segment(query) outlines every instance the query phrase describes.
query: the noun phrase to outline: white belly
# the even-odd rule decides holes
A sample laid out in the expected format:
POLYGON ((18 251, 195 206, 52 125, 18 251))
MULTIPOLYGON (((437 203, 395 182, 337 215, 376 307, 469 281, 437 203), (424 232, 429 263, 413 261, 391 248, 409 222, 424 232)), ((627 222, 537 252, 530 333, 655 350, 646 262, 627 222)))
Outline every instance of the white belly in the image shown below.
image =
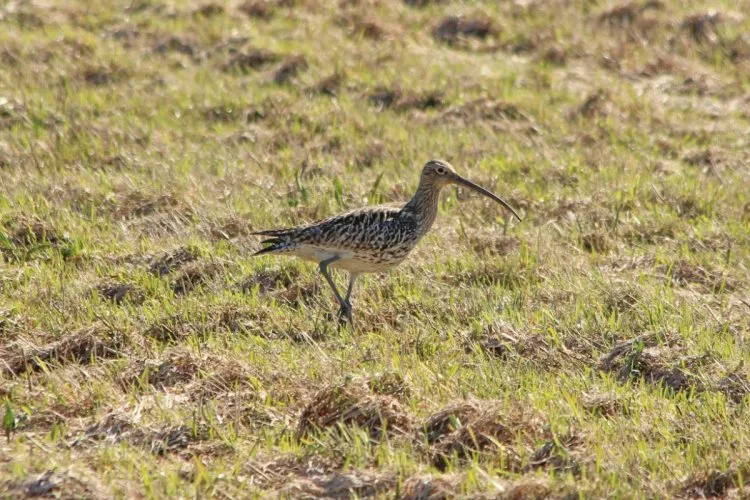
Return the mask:
POLYGON ((373 273, 386 271, 398 265, 405 259, 406 255, 392 256, 387 254, 377 257, 365 252, 344 251, 336 249, 329 249, 307 245, 302 245, 294 250, 291 254, 303 259, 313 261, 317 263, 337 257, 338 259, 331 263, 330 267, 344 270, 356 273, 373 273))

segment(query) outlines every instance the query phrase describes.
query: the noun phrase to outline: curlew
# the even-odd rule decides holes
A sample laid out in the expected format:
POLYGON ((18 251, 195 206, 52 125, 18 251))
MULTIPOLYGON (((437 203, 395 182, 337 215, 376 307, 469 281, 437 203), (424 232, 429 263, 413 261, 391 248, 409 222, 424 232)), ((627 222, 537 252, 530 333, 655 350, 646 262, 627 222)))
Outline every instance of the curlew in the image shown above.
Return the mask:
POLYGON ((341 321, 345 319, 353 326, 352 306, 350 300, 356 280, 363 273, 384 272, 400 264, 414 248, 418 242, 430 229, 437 215, 440 191, 445 186, 451 184, 463 185, 488 197, 504 206, 520 221, 520 217, 508 203, 489 191, 458 175, 449 163, 439 160, 430 160, 423 167, 418 188, 410 200, 402 208, 386 205, 364 207, 302 226, 260 231, 254 233, 268 238, 261 242, 266 246, 253 255, 274 254, 294 256, 318 263, 320 271, 330 286, 340 306, 338 314, 341 321), (340 293, 330 273, 331 268, 346 270, 350 275, 345 297, 340 293))

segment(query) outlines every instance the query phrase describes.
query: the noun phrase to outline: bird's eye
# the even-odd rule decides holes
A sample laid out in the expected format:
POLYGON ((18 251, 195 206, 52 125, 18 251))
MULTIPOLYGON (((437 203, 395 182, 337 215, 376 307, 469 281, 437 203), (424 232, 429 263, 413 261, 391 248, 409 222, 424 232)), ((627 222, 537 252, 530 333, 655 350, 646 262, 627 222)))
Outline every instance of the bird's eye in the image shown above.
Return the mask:
POLYGON ((438 167, 436 170, 436 172, 440 175, 445 175, 446 171, 447 170, 443 167, 438 167))

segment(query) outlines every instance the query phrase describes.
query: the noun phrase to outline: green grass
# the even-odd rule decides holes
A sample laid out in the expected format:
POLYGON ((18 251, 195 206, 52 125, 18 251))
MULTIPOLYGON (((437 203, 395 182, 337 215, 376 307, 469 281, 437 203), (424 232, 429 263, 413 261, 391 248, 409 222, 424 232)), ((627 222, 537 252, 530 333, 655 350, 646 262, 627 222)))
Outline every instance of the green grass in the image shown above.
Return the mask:
POLYGON ((335 495, 429 498, 484 493, 508 497, 658 497, 750 494, 748 334, 750 330, 750 140, 750 19, 730 0, 618 4, 606 2, 428 2, 420 8, 397 0, 325 2, 268 0, 221 4, 152 1, 91 3, 56 0, 42 7, 20 1, 0 7, 0 398, 7 439, 0 437, 0 497, 39 494, 77 497, 335 495), (398 270, 364 278, 353 299, 358 329, 336 330, 333 298, 312 264, 275 257, 250 258, 259 245, 251 230, 302 223, 368 203, 404 201, 416 186, 423 162, 443 157, 469 178, 506 198, 526 216, 520 224, 495 205, 462 191, 446 190, 436 227, 398 270), (460 27, 488 28, 489 36, 439 41, 432 32, 448 15, 463 15, 460 27), (297 55, 306 61, 285 82, 281 70, 297 55))

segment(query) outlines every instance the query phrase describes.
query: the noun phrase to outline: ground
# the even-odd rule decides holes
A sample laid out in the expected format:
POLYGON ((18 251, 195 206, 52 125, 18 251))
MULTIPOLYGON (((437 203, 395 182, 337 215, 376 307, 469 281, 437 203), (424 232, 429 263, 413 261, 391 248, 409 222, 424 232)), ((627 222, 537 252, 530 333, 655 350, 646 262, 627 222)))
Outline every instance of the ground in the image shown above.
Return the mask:
POLYGON ((750 10, 746 1, 532 0, 469 2, 430 0, 253 0, 232 2, 20 0, 0 4, 0 416, 0 497, 127 497, 364 496, 441 498, 459 495, 517 498, 750 496, 750 467, 750 182, 750 10), (314 265, 276 256, 250 257, 260 246, 253 230, 303 223, 369 203, 405 201, 416 186, 421 165, 430 158, 448 159, 465 176, 503 196, 525 216, 519 223, 494 203, 465 190, 446 189, 436 226, 404 264, 388 275, 367 275, 353 297, 358 329, 336 329, 336 304, 314 265))

